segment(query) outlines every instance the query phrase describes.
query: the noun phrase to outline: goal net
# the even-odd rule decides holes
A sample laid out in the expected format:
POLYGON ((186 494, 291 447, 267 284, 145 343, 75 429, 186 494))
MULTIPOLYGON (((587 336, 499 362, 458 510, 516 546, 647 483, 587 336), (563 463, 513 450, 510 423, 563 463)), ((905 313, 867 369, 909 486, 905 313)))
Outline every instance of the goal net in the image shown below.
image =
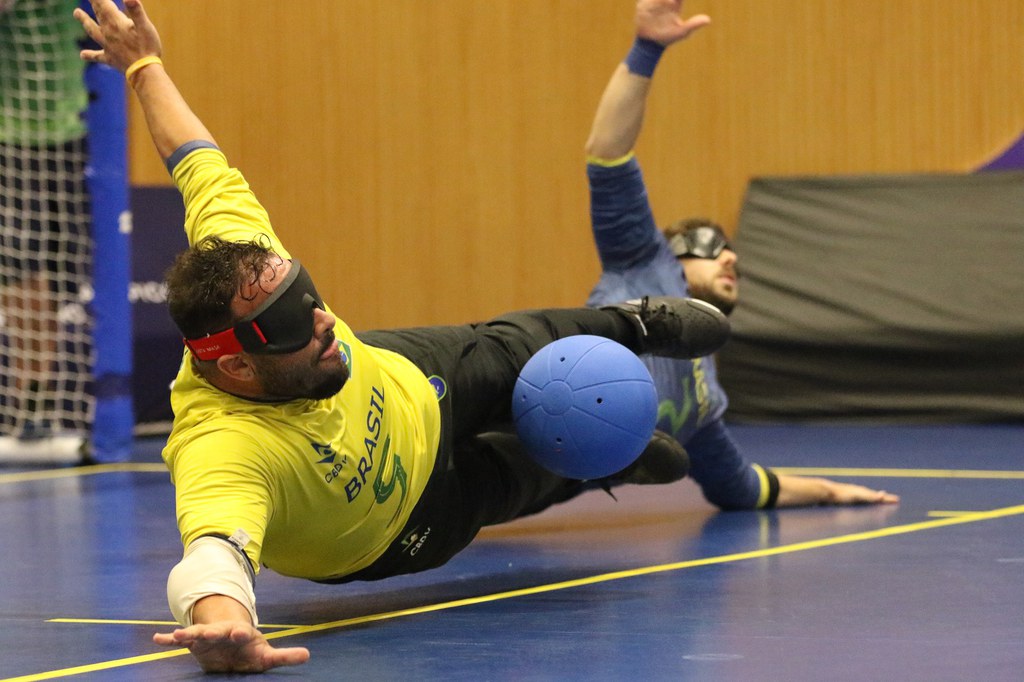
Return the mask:
MULTIPOLYGON (((78 0, 0 0, 0 341, 0 463, 31 461, 74 462, 93 454, 93 425, 97 423, 97 394, 102 391, 96 375, 97 259, 114 257, 96 250, 99 237, 95 220, 97 206, 110 198, 90 195, 94 165, 90 156, 89 99, 84 62, 78 57, 85 33, 71 14, 78 0)), ((130 315, 119 322, 130 335, 130 315)))

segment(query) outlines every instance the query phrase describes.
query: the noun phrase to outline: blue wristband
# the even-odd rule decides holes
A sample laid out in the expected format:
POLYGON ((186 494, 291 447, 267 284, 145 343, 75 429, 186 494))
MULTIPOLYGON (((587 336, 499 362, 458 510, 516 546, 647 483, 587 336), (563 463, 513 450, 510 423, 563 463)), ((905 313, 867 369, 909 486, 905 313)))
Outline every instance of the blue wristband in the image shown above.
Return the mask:
POLYGON ((644 38, 637 37, 629 53, 624 61, 630 73, 644 77, 651 78, 658 62, 665 49, 663 45, 644 38))

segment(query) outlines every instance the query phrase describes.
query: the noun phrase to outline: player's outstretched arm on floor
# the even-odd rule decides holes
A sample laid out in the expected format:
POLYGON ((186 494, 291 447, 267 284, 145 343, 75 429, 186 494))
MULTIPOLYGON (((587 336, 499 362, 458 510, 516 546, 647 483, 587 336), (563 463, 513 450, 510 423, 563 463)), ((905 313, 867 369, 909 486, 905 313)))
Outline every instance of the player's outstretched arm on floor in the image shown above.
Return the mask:
POLYGON ((823 478, 813 477, 779 475, 779 494, 776 506, 781 507, 824 505, 846 505, 891 504, 899 502, 899 496, 883 490, 877 490, 855 484, 842 483, 823 478))
POLYGON ((252 625, 249 613, 243 605, 229 597, 221 595, 211 595, 197 602, 192 613, 194 624, 168 633, 156 633, 153 638, 154 643, 166 646, 187 647, 205 672, 233 672, 244 673, 263 672, 280 666, 299 665, 308 661, 310 655, 308 649, 301 647, 277 648, 271 646, 262 633, 252 625))

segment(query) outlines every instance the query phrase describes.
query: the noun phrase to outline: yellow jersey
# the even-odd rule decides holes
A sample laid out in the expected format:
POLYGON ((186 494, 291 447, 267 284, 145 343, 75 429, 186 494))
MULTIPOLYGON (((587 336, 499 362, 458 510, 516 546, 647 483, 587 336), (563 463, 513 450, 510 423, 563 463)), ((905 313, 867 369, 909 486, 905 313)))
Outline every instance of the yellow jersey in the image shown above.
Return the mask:
MULTIPOLYGON (((219 390, 195 373, 187 349, 170 394, 175 422, 163 454, 176 490, 177 522, 184 546, 207 534, 230 536, 240 531, 249 539, 244 548, 256 571, 262 564, 284 575, 313 579, 340 577, 369 566, 399 535, 430 477, 440 437, 440 412, 435 391, 418 367, 398 354, 362 344, 340 319, 334 330, 351 373, 340 393, 326 400, 298 400, 269 404, 237 397, 219 390)), ((265 235, 274 251, 286 259, 290 257, 274 233, 268 217, 239 171, 229 167, 223 154, 215 148, 202 147, 188 153, 171 171, 186 204, 186 230, 190 245, 211 234, 234 241, 265 235)))

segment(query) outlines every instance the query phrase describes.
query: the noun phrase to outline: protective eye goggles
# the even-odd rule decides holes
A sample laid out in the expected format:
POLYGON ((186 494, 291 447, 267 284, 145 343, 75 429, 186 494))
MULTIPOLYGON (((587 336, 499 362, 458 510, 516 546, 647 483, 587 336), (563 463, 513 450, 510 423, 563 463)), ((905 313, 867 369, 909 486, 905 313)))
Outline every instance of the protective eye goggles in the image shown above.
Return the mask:
POLYGON ((260 307, 230 328, 198 339, 185 339, 184 343, 199 360, 210 360, 243 351, 256 354, 277 354, 293 352, 306 346, 313 336, 314 326, 312 308, 324 309, 323 302, 309 275, 302 267, 298 260, 293 259, 291 268, 283 281, 260 307))
POLYGON ((668 244, 677 258, 695 258, 712 259, 717 258, 724 249, 732 248, 723 232, 718 228, 710 225, 693 228, 679 234, 674 235, 669 239, 668 244))

